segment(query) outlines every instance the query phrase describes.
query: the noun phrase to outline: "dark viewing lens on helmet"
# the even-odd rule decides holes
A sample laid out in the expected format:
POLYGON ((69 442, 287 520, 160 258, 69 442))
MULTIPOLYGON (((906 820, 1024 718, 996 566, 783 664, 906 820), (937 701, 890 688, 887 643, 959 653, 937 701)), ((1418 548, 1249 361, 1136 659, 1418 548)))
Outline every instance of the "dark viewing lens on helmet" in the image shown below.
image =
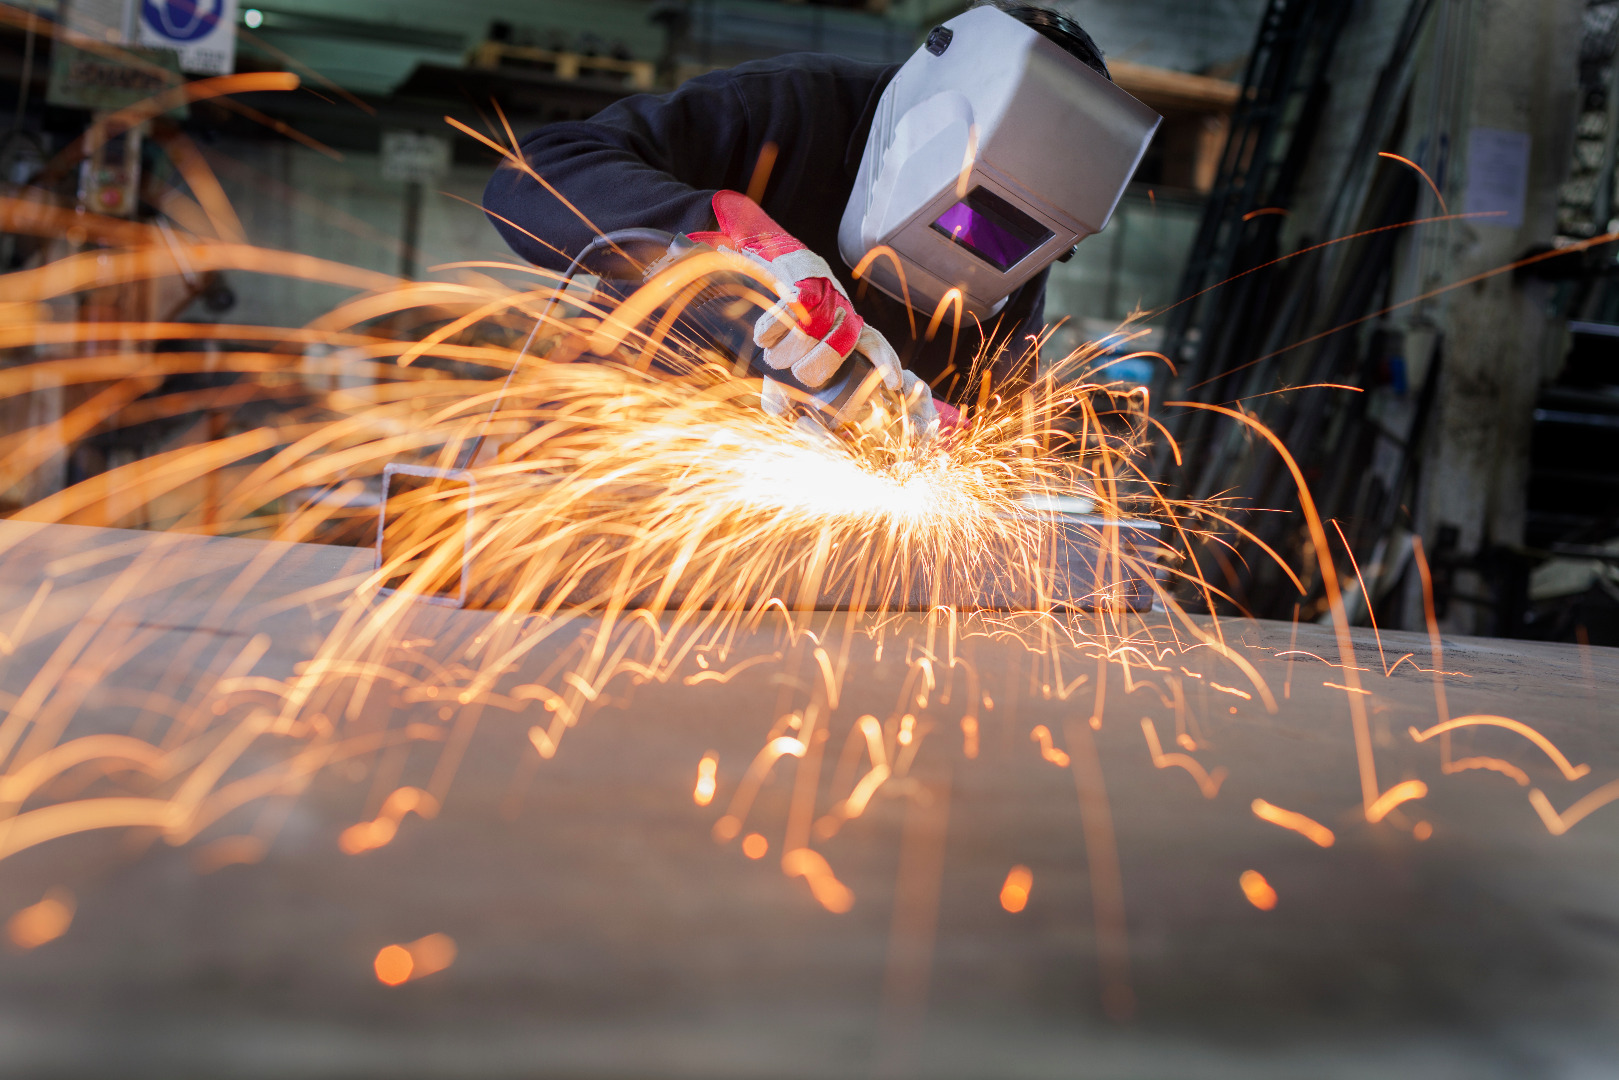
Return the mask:
POLYGON ((1054 233, 1008 202, 979 186, 939 216, 931 227, 1003 272, 1009 269, 1051 238, 1054 233))

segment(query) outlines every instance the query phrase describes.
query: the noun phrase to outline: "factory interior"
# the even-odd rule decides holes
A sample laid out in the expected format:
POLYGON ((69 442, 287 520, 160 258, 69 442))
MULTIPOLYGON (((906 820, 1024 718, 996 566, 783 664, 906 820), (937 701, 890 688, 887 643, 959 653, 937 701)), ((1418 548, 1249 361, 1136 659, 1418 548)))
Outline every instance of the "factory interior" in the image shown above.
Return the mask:
POLYGON ((1619 0, 0 0, 0 1078, 547 1080, 1619 1078, 1619 0))

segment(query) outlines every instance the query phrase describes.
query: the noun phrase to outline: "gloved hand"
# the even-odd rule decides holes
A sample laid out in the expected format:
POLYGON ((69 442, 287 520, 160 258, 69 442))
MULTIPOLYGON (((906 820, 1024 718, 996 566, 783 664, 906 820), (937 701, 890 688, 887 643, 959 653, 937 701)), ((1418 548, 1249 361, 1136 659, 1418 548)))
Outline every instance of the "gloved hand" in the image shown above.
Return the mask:
POLYGON ((886 387, 897 392, 902 386, 902 369, 896 354, 880 333, 865 325, 826 262, 776 223, 745 195, 722 189, 711 200, 720 231, 689 234, 692 240, 735 252, 759 264, 770 276, 781 299, 756 320, 753 340, 764 349, 764 361, 775 370, 789 369, 803 384, 814 389, 833 377, 851 352, 862 352, 882 374, 886 387))
POLYGON ((938 416, 930 390, 918 377, 903 368, 892 346, 860 317, 826 261, 789 234, 745 195, 722 189, 711 200, 720 231, 691 233, 691 240, 736 252, 760 264, 772 277, 780 299, 755 321, 754 340, 764 351, 764 363, 776 370, 788 369, 804 385, 818 388, 834 376, 852 352, 865 356, 880 374, 886 389, 903 395, 912 426, 926 437, 937 428, 938 416))
POLYGON ((931 442, 939 432, 941 419, 939 404, 933 397, 929 385, 914 373, 902 369, 902 379, 901 394, 911 426, 919 435, 923 442, 931 442))
MULTIPOLYGON (((940 436, 960 426, 960 414, 949 404, 933 399, 928 385, 910 371, 903 371, 905 392, 900 395, 909 429, 917 446, 927 447, 940 436)), ((826 420, 818 423, 795 406, 792 392, 783 384, 766 376, 763 380, 761 402, 764 412, 773 416, 796 416, 794 426, 807 434, 831 440, 826 420)), ((851 413, 840 411, 833 423, 868 430, 896 421, 893 410, 883 408, 879 399, 868 396, 864 400, 864 406, 851 413)))

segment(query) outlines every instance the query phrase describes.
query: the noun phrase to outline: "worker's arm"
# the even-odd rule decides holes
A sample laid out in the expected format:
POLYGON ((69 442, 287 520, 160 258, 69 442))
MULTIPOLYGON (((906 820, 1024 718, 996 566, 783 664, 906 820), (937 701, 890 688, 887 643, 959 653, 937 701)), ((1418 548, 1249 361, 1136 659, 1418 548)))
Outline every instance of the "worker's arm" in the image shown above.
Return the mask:
MULTIPOLYGON (((549 124, 521 140, 522 163, 500 166, 485 192, 485 208, 514 251, 537 264, 560 270, 599 234, 632 227, 701 235, 710 242, 759 257, 787 301, 762 318, 755 337, 771 370, 790 371, 806 387, 820 387, 853 351, 867 355, 892 390, 912 389, 917 379, 905 371, 884 335, 857 314, 846 291, 853 286, 846 267, 829 265, 818 253, 835 254, 837 229, 857 170, 875 103, 898 65, 871 64, 835 56, 800 54, 759 61, 693 79, 667 95, 632 95, 587 121, 549 124), (762 191, 761 206, 739 193, 752 188, 762 191)), ((932 399, 918 393, 918 418, 931 422, 932 399)), ((901 313, 893 325, 903 327, 909 320, 901 313)))
POLYGON ((769 180, 759 201, 766 213, 811 249, 829 257, 835 254, 837 229, 858 165, 871 112, 895 67, 818 54, 794 54, 742 65, 691 79, 669 94, 628 96, 586 121, 552 123, 524 137, 520 148, 527 167, 503 164, 486 188, 485 205, 502 234, 522 257, 559 270, 601 231, 646 227, 681 234, 715 229, 712 199, 718 190, 748 191, 762 160, 769 180))
POLYGON ((650 228, 683 234, 712 227, 711 197, 745 168, 743 160, 748 148, 747 119, 740 99, 723 72, 692 80, 667 96, 637 95, 614 104, 589 121, 546 124, 522 140, 520 148, 527 165, 544 183, 514 163, 502 164, 485 189, 484 204, 499 231, 517 253, 537 265, 561 269, 600 233, 626 228, 650 228))

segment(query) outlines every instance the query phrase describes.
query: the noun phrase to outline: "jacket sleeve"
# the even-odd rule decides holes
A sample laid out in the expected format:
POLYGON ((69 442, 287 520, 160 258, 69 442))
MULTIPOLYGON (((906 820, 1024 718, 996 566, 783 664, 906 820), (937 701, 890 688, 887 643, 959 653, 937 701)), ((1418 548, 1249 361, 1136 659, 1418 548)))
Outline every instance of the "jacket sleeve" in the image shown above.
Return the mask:
POLYGON ((484 206, 495 226, 517 254, 536 264, 561 271, 598 234, 635 226, 681 233, 713 228, 712 197, 717 189, 733 186, 744 169, 749 144, 747 106, 724 71, 691 80, 667 95, 638 95, 619 101, 587 121, 556 123, 541 127, 522 140, 519 151, 543 184, 512 163, 503 163, 485 188, 484 206))
POLYGON ((1039 366, 1038 358, 1029 364, 1023 363, 1046 328, 1044 305, 1049 270, 1044 270, 1019 288, 1009 301, 1002 320, 992 331, 991 355, 996 357, 993 367, 997 384, 1007 387, 1024 385, 1032 381, 1039 366))

